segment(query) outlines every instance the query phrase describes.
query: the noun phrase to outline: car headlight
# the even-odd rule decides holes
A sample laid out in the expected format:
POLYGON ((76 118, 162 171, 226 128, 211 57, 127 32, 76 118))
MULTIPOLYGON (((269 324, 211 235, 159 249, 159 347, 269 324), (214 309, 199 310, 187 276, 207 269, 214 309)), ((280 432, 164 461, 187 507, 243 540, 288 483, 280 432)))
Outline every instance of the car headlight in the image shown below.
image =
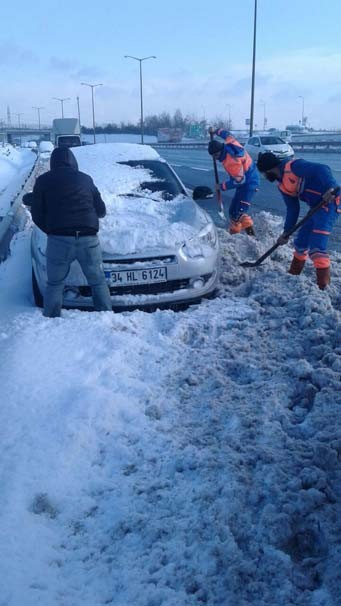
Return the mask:
POLYGON ((184 255, 191 258, 208 256, 217 245, 217 232, 213 223, 208 223, 200 232, 191 238, 183 244, 182 248, 184 255))

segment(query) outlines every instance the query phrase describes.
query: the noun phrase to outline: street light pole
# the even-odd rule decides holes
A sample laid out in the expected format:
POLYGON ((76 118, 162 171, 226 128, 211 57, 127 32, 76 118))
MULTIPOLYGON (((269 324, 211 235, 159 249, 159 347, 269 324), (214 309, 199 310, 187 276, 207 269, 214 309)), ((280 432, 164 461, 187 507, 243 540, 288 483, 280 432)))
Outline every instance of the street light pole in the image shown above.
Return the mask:
POLYGON ((78 113, 79 127, 81 130, 81 126, 80 109, 79 96, 77 96, 77 103, 78 113))
POLYGON ((17 113, 16 115, 18 119, 18 127, 20 130, 21 126, 20 117, 24 114, 22 113, 17 113))
POLYGON ((250 120, 250 127, 249 136, 251 137, 253 134, 254 107, 254 97, 255 77, 255 73, 256 51, 256 36, 257 14, 257 0, 254 0, 254 25, 253 48, 253 54, 252 73, 251 96, 250 120))
POLYGON ((302 120, 301 123, 303 128, 304 126, 304 97, 300 95, 301 96, 297 97, 302 99, 302 120))
POLYGON ((69 100, 71 99, 69 98, 60 98, 54 97, 52 98, 61 102, 61 110, 62 118, 64 118, 64 111, 63 107, 64 101, 69 100))
POLYGON ((267 123, 266 112, 266 105, 265 101, 261 100, 260 102, 263 107, 263 129, 265 132, 267 123))
POLYGON ((93 125, 93 129, 94 145, 96 142, 95 121, 95 117, 94 100, 94 88, 100 86, 104 85, 102 84, 95 84, 83 83, 82 81, 81 85, 85 85, 86 86, 91 87, 92 99, 92 109, 93 125))
POLYGON ((143 97, 142 76, 142 62, 149 59, 155 59, 158 57, 154 56, 150 56, 141 58, 133 56, 127 55, 125 55, 124 58, 131 58, 135 60, 139 61, 140 73, 140 116, 141 140, 141 144, 144 144, 144 128, 143 107, 143 97))
POLYGON ((40 114, 40 110, 43 109, 44 109, 44 107, 40 107, 32 106, 32 108, 37 110, 38 114, 38 126, 39 130, 41 129, 40 114))
POLYGON ((228 106, 228 110, 229 114, 228 112, 229 117, 228 119, 229 125, 228 123, 228 128, 231 129, 231 104, 227 103, 226 106, 227 108, 228 106))

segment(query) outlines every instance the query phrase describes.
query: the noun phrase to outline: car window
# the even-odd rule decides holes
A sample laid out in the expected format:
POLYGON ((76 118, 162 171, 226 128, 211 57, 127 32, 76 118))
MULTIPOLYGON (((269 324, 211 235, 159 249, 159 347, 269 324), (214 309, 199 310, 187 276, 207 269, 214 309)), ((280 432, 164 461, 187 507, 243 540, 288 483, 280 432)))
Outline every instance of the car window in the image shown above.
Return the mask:
POLYGON ((181 194, 183 195, 187 195, 181 184, 171 170, 167 163, 156 160, 132 160, 130 161, 123 161, 118 164, 128 165, 127 166, 146 169, 149 171, 151 180, 140 183, 139 188, 151 192, 162 192, 165 199, 172 199, 181 194))
POLYGON ((251 145, 259 146, 259 141, 257 137, 253 137, 249 139, 248 143, 251 145))
POLYGON ((262 145, 268 145, 285 144, 285 141, 279 137, 271 136, 267 136, 265 137, 261 137, 261 141, 262 145))

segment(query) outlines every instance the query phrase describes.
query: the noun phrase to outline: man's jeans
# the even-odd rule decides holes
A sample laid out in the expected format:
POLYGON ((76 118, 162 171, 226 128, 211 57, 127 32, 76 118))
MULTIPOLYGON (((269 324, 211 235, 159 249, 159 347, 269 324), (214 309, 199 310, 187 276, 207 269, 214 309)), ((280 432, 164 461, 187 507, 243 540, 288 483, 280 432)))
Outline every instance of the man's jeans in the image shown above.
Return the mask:
POLYGON ((81 267, 90 287, 91 287, 95 311, 112 311, 112 307, 109 289, 106 283, 102 263, 102 256, 99 241, 97 235, 84 236, 80 237, 49 235, 48 239, 46 257, 47 255, 47 276, 48 280, 44 298, 44 308, 43 315, 49 317, 59 317, 61 314, 64 284, 72 262, 77 259, 81 267))

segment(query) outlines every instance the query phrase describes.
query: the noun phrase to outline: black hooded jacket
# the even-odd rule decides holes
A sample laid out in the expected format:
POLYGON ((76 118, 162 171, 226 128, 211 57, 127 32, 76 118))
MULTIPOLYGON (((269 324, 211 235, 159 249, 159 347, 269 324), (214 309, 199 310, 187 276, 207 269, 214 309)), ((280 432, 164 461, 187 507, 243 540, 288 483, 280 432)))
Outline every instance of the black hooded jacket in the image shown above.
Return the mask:
POLYGON ((33 198, 31 208, 32 217, 35 224, 47 234, 66 235, 73 235, 77 231, 86 234, 96 234, 99 228, 98 218, 104 217, 106 213, 105 205, 98 190, 90 176, 79 171, 76 159, 71 150, 65 147, 53 149, 50 160, 50 170, 37 178, 33 191, 33 198))

